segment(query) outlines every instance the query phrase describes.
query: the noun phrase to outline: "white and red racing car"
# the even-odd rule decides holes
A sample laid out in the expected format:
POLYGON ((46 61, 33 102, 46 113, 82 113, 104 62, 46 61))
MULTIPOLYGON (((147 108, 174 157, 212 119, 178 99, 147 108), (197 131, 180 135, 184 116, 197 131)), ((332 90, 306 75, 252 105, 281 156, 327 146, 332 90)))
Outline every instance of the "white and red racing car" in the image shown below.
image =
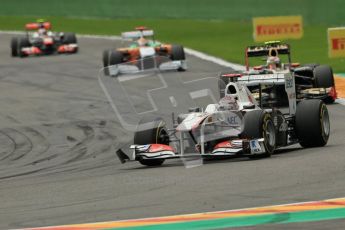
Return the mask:
POLYGON ((154 31, 142 26, 138 27, 137 26, 135 31, 123 32, 121 37, 125 40, 131 40, 130 46, 116 49, 108 49, 103 52, 103 65, 105 68, 105 73, 114 76, 124 73, 137 71, 137 72, 148 69, 157 68, 163 70, 170 70, 185 71, 187 67, 185 54, 183 46, 174 44, 160 43, 154 39, 154 31))
MULTIPOLYGON (((165 160, 173 158, 185 158, 198 156, 212 158, 239 155, 247 156, 252 158, 263 157, 269 157, 278 148, 298 143, 303 147, 320 147, 326 145, 330 134, 330 122, 327 108, 323 101, 318 99, 302 100, 297 105, 294 79, 288 71, 284 75, 284 90, 288 96, 289 104, 288 112, 284 112, 274 107, 267 109, 261 108, 245 84, 239 81, 239 77, 234 75, 230 78, 230 82, 224 87, 224 95, 218 103, 207 105, 205 109, 195 108, 185 114, 179 114, 176 120, 173 115, 173 127, 167 128, 164 120, 160 118, 153 119, 145 118, 141 120, 134 135, 134 144, 130 146, 133 152, 127 152, 123 149, 117 150, 117 155, 122 163, 130 160, 139 161, 142 165, 153 166, 161 165, 165 160)), ((263 96, 264 87, 260 87, 259 96, 263 96)))

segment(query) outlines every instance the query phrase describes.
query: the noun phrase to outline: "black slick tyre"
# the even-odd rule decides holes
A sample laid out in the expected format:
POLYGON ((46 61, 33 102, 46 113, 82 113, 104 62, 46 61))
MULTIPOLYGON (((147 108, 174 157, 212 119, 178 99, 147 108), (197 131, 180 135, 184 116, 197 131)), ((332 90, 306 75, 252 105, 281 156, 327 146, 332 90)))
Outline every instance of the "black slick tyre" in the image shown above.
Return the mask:
MULTIPOLYGON (((148 118, 144 118, 139 122, 138 129, 134 135, 134 144, 140 145, 153 144, 162 144, 169 145, 169 139, 167 131, 165 127, 165 122, 160 118, 152 119, 148 118)), ((139 161, 142 165, 151 166, 158 166, 163 164, 164 160, 165 159, 139 159, 139 161)))
MULTIPOLYGON (((174 60, 178 61, 182 61, 185 60, 185 54, 183 46, 179 45, 172 45, 171 55, 171 59, 174 61, 174 60)), ((180 71, 185 71, 186 69, 181 67, 176 70, 180 71)))
POLYGON ((109 57, 111 50, 104 50, 102 56, 103 67, 107 67, 109 64, 109 57))
MULTIPOLYGON (((314 81, 315 87, 320 88, 324 88, 335 87, 333 72, 330 66, 326 65, 320 65, 315 67, 313 72, 314 76, 314 81)), ((333 103, 335 99, 330 96, 323 100, 327 103, 333 103)))
MULTIPOLYGON (((68 44, 77 44, 77 39, 75 33, 65 32, 63 38, 62 43, 67 45, 68 44)), ((74 53, 77 53, 78 52, 78 48, 76 49, 75 49, 74 53)))
POLYGON ((178 45, 172 45, 171 56, 172 60, 185 60, 185 53, 183 47, 184 46, 178 45))
POLYGON ((105 75, 109 75, 109 68, 108 70, 109 62, 109 58, 111 50, 104 50, 102 56, 102 60, 104 69, 104 73, 105 75))
POLYGON ((77 39, 75 34, 74 33, 66 32, 65 34, 64 32, 63 40, 63 44, 75 44, 77 43, 77 39))
MULTIPOLYGON (((109 60, 108 59, 109 63, 107 68, 106 67, 104 73, 107 75, 111 75, 110 71, 109 66, 116 65, 123 63, 123 54, 120 52, 116 50, 109 50, 108 56, 109 60)), ((112 75, 113 76, 118 76, 116 75, 112 75)))
POLYGON ((116 50, 111 50, 113 51, 108 51, 110 52, 109 55, 109 65, 114 65, 121 64, 123 61, 123 54, 120 52, 116 50))
POLYGON ((11 39, 11 56, 14 57, 18 56, 18 39, 19 38, 15 37, 11 39))
POLYGON ((23 49, 21 48, 26 48, 31 46, 28 38, 26 37, 21 37, 19 38, 18 38, 17 49, 17 53, 19 57, 25 57, 27 56, 24 52, 20 51, 23 49))
POLYGON ((249 111, 244 115, 244 129, 243 127, 242 137, 252 139, 264 138, 264 144, 266 151, 264 154, 253 155, 249 155, 249 158, 257 158, 270 157, 275 150, 276 146, 276 132, 275 127, 270 114, 262 110, 255 110, 249 111))
POLYGON ((300 102, 297 106, 296 115, 296 133, 299 140, 300 145, 305 148, 312 147, 320 147, 326 145, 328 141, 330 133, 330 124, 328 110, 324 102, 320 100, 312 99, 314 100, 304 100, 300 102))

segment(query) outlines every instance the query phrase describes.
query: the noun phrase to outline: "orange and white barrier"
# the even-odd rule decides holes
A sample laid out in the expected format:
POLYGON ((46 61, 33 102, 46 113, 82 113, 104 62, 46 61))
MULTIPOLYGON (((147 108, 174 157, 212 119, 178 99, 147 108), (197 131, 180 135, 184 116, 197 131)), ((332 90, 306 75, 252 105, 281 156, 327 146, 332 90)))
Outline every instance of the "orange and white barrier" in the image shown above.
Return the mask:
POLYGON ((303 24, 301 16, 276 16, 274 17, 257 17, 253 18, 253 34, 255 42, 261 42, 271 40, 297 39, 303 38, 303 24))

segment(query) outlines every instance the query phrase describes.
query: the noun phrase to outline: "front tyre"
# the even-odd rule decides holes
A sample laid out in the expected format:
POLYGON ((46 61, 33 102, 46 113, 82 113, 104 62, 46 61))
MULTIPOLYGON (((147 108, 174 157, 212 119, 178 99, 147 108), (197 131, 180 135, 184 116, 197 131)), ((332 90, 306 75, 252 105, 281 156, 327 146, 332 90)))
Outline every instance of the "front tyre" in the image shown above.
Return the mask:
POLYGON ((18 56, 18 39, 19 38, 15 37, 11 39, 11 56, 14 57, 18 56))
POLYGON ((185 60, 185 54, 183 46, 179 45, 172 45, 171 55, 171 59, 174 60, 185 60))
POLYGON ((26 54, 21 50, 24 48, 30 47, 31 46, 28 38, 26 37, 20 37, 19 39, 18 37, 17 50, 17 55, 20 57, 25 57, 28 55, 26 54))
POLYGON ((109 62, 109 58, 111 50, 104 50, 102 56, 102 60, 104 69, 104 73, 107 77, 109 74, 109 68, 108 70, 109 62))
POLYGON ((113 50, 109 51, 108 57, 109 59, 108 58, 109 64, 107 65, 115 65, 123 63, 123 54, 120 52, 116 50, 113 50))
POLYGON ((296 115, 296 133, 299 140, 301 146, 305 148, 312 147, 321 147, 326 145, 328 141, 330 133, 330 124, 328 110, 324 102, 320 100, 312 99, 314 100, 304 100, 300 102, 297 106, 296 115))
MULTIPOLYGON (((171 59, 174 61, 185 61, 185 54, 183 46, 179 45, 172 45, 171 55, 171 59)), ((176 70, 183 72, 181 71, 186 71, 186 68, 185 67, 181 67, 176 70)))
POLYGON ((104 50, 102 54, 102 57, 103 67, 107 67, 109 64, 109 60, 110 50, 104 50))
POLYGON ((256 155, 250 155, 249 158, 257 158, 270 157, 275 150, 276 146, 276 131, 271 115, 262 110, 255 110, 249 111, 244 115, 244 126, 242 134, 243 138, 254 139, 264 138, 264 144, 266 151, 264 154, 256 155))
MULTIPOLYGON (((162 144, 169 145, 170 140, 165 126, 165 123, 162 118, 150 119, 152 118, 144 118, 139 122, 137 130, 134 135, 134 144, 140 145, 153 144, 162 144)), ((158 166, 163 164, 164 160, 165 159, 139 159, 139 161, 142 165, 151 166, 158 166)))

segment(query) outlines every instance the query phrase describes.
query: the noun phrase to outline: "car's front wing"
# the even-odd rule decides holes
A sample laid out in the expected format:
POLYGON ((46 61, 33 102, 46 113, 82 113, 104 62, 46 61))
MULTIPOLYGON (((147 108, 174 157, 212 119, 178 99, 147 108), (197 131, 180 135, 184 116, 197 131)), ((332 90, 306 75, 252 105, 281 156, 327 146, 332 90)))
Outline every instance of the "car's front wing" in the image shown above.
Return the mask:
POLYGON ((227 141, 221 142, 215 146, 212 152, 202 153, 196 151, 192 153, 179 153, 172 147, 168 145, 160 144, 136 145, 131 145, 130 149, 134 150, 130 154, 126 154, 123 150, 119 149, 116 153, 121 162, 124 163, 128 161, 144 160, 151 159, 171 159, 178 158, 201 157, 215 158, 220 157, 241 155, 246 156, 251 155, 262 154, 266 152, 263 138, 260 139, 227 141))

